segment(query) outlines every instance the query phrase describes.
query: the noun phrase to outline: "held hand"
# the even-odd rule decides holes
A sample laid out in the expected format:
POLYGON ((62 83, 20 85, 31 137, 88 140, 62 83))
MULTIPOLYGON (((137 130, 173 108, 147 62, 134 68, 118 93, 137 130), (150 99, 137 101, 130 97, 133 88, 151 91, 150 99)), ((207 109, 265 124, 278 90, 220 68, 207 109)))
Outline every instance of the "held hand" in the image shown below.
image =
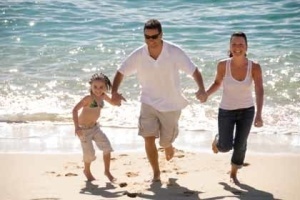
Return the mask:
POLYGON ((196 94, 196 98, 199 100, 200 100, 201 103, 203 103, 207 101, 208 96, 206 92, 202 90, 198 90, 195 94, 196 94))
POLYGON ((262 127, 263 125, 263 121, 261 117, 260 116, 256 116, 254 122, 254 126, 257 127, 262 127))
POLYGON ((113 93, 112 96, 112 102, 114 105, 121 106, 121 102, 122 100, 125 101, 127 100, 122 96, 122 94, 117 93, 113 93))

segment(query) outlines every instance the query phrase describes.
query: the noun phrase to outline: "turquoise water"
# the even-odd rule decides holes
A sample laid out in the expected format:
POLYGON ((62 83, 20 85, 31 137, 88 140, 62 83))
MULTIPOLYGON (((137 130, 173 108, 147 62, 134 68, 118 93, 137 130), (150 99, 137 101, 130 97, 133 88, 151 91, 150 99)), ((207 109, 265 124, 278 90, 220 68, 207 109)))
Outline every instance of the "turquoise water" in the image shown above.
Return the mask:
MULTIPOLYGON (((0 1, 0 122, 2 138, 15 138, 15 132, 9 131, 6 122, 33 123, 55 123, 72 124, 71 111, 76 102, 88 92, 88 80, 93 73, 102 71, 112 79, 117 68, 124 58, 133 50, 143 44, 143 24, 150 18, 157 18, 162 22, 165 39, 176 43, 182 47, 202 71, 206 87, 213 82, 217 61, 226 57, 231 33, 235 31, 244 31, 248 37, 248 57, 260 63, 263 70, 265 93, 265 102, 263 116, 265 124, 264 128, 253 128, 251 133, 265 135, 300 135, 300 35, 300 3, 292 0, 230 1, 211 1, 181 0, 159 1, 119 1, 115 0, 83 1, 55 1, 51 0, 41 1, 0 1)), ((207 132, 215 134, 217 110, 220 99, 220 91, 211 97, 207 103, 201 105, 194 97, 196 87, 194 81, 182 74, 182 86, 184 94, 191 103, 183 112, 180 123, 180 128, 186 131, 207 132)), ((135 128, 139 111, 139 88, 135 77, 126 77, 120 90, 128 101, 120 107, 105 106, 100 123, 105 127, 126 128, 135 128)), ((300 146, 299 138, 291 140, 291 145, 300 146)), ((28 137, 33 134, 28 132, 28 137)))

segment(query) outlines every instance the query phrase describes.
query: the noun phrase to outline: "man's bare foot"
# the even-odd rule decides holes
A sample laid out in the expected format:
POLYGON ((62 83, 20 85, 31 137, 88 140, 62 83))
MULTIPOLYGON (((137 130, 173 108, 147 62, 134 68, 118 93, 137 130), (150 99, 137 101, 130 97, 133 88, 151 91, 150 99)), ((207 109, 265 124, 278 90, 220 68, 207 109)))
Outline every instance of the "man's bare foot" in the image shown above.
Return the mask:
POLYGON ((92 181, 95 180, 95 179, 91 173, 90 171, 84 170, 83 172, 86 177, 88 181, 92 181))
POLYGON ((156 174, 155 172, 152 180, 152 182, 159 182, 160 180, 160 172, 157 172, 156 174))
POLYGON ((116 182, 117 179, 116 178, 112 176, 112 174, 108 171, 109 172, 105 172, 104 175, 108 177, 106 178, 110 179, 108 180, 113 183, 116 182))
POLYGON ((172 145, 169 147, 165 148, 165 152, 166 160, 168 161, 172 159, 174 155, 175 152, 173 146, 172 145))
POLYGON ((217 146, 217 141, 216 136, 212 143, 212 150, 215 154, 219 152, 217 146))

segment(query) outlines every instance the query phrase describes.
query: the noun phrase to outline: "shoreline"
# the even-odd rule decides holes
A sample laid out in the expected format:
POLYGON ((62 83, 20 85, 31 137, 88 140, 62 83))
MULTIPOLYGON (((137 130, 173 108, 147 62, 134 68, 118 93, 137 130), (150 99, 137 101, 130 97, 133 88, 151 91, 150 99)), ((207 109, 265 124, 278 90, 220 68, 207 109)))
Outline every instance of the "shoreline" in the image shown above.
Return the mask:
MULTIPOLYGON (((0 124, 0 131, 4 134, 0 138, 0 153, 43 153, 47 154, 64 153, 81 153, 81 147, 78 139, 73 132, 73 126, 69 124, 4 124, 6 125, 0 124)), ((247 153, 264 154, 300 154, 300 135, 296 134, 278 134, 262 135, 254 132, 249 134, 247 153)), ((113 148, 116 153, 129 152, 144 152, 144 142, 142 137, 138 136, 136 128, 101 127, 106 134, 111 142, 113 148)), ((208 153, 211 152, 211 143, 214 137, 214 131, 192 131, 180 129, 179 135, 175 141, 174 147, 189 152, 201 153, 204 152, 208 153)))
POLYGON ((92 164, 92 171, 97 180, 87 183, 82 172, 83 168, 82 156, 78 154, 26 154, 0 153, 1 165, 0 164, 1 188, 0 199, 14 200, 35 199, 67 200, 71 199, 75 200, 110 199, 133 199, 127 194, 135 194, 137 199, 197 200, 204 199, 264 199, 268 200, 281 199, 299 199, 300 176, 298 172, 300 165, 300 155, 247 155, 245 160, 246 166, 239 170, 238 177, 241 183, 238 187, 229 181, 230 158, 231 154, 195 153, 177 150, 173 159, 169 162, 164 159, 164 152, 159 151, 159 159, 161 170, 161 183, 146 182, 151 176, 151 169, 144 153, 113 153, 111 160, 111 172, 118 179, 117 183, 110 183, 103 173, 103 163, 101 153, 97 151, 97 159, 92 164), (126 187, 121 187, 119 183, 126 183, 126 187))

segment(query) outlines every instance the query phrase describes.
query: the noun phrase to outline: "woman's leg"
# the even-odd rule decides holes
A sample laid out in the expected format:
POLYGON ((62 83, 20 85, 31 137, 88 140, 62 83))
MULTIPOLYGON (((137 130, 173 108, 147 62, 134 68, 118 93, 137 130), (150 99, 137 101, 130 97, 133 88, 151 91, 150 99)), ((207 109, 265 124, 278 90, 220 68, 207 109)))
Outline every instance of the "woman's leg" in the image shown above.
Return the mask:
POLYGON ((244 162, 245 157, 247 148, 247 141, 251 128, 253 122, 254 112, 254 107, 250 107, 252 108, 245 109, 238 111, 237 116, 236 131, 234 141, 234 145, 232 157, 231 162, 232 164, 230 176, 231 180, 235 183, 238 184, 239 182, 237 178, 237 172, 242 166, 244 162))
POLYGON ((217 141, 214 141, 213 146, 215 142, 218 151, 221 152, 227 152, 231 150, 233 146, 233 135, 235 123, 235 112, 233 111, 221 109, 219 109, 218 120, 218 130, 219 132, 215 139, 217 141))
POLYGON ((234 139, 233 150, 234 148, 231 162, 239 167, 243 165, 247 148, 247 141, 251 128, 253 122, 254 112, 254 106, 250 108, 244 109, 240 111, 238 111, 237 115, 236 130, 234 139))

